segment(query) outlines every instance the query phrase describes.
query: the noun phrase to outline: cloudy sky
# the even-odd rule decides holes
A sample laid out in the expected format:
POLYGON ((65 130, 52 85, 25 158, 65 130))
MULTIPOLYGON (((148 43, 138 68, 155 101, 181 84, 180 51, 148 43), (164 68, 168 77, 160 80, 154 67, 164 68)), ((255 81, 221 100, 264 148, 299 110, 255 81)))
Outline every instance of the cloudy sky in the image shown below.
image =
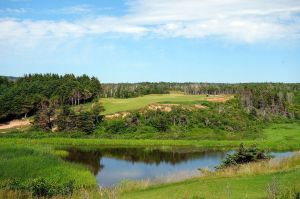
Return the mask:
POLYGON ((103 82, 173 81, 220 82, 255 82, 259 81, 290 82, 300 82, 300 0, 294 0, 121 0, 0 0, 0 75, 20 76, 29 73, 65 73, 86 74, 96 76, 103 82))

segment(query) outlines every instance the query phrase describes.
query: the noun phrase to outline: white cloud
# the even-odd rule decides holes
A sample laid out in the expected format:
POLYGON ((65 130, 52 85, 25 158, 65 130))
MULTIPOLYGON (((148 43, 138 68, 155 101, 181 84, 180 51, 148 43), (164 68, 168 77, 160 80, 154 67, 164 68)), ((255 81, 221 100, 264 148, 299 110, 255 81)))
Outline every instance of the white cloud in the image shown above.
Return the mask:
POLYGON ((50 10, 50 13, 59 14, 87 14, 92 12, 93 10, 91 6, 87 5, 77 5, 75 6, 67 7, 59 9, 56 9, 50 10))
POLYGON ((22 14, 26 13, 26 9, 22 8, 15 8, 17 9, 13 8, 2 8, 4 9, 0 9, 0 14, 3 15, 18 14, 22 14))
MULTIPOLYGON (((252 42, 268 40, 274 40, 290 38, 298 39, 300 31, 300 0, 221 0, 167 0, 163 1, 159 0, 131 0, 127 2, 129 8, 126 15, 118 17, 99 16, 92 18, 73 21, 29 20, 5 19, 0 20, 0 40, 6 42, 30 41, 35 42, 45 39, 53 38, 78 37, 88 35, 95 35, 120 33, 138 35, 153 35, 165 37, 175 37, 194 38, 217 37, 246 42, 252 42)), ((82 5, 61 9, 60 12, 65 13, 85 13, 90 12, 91 8, 86 5, 82 5)))

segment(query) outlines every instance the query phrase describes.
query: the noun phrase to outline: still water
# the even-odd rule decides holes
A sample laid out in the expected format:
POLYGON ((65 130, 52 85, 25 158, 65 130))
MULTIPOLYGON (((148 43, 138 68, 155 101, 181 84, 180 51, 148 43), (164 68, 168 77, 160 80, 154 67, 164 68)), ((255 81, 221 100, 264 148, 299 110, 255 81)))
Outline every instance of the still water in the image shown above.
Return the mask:
MULTIPOLYGON (((219 151, 194 151, 178 150, 167 151, 156 149, 134 148, 106 148, 95 150, 81 150, 74 148, 69 148, 69 155, 66 159, 69 161, 83 164, 88 166, 94 174, 97 180, 98 185, 104 187, 112 186, 125 179, 138 180, 142 179, 161 180, 165 181, 170 180, 178 180, 193 176, 200 175, 198 168, 203 168, 214 169, 215 166, 219 165, 229 152, 219 151)), ((293 152, 277 152, 270 154, 276 157, 285 157, 291 155, 293 152)))

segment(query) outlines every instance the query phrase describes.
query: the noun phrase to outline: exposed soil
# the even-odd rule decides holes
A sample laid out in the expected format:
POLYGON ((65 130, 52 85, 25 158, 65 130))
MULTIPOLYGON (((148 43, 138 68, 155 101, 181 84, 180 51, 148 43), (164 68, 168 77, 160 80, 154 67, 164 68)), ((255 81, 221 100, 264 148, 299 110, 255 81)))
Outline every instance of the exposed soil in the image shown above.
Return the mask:
POLYGON ((199 109, 203 109, 207 107, 200 104, 196 104, 195 107, 195 108, 199 109))
POLYGON ((28 126, 30 125, 30 121, 28 119, 25 119, 21 120, 13 120, 9 122, 0 124, 0 130, 13 128, 17 128, 21 127, 28 126))
POLYGON ((207 101, 212 102, 225 102, 229 100, 231 98, 227 97, 214 97, 210 98, 210 97, 206 99, 207 101))
POLYGON ((172 107, 176 106, 176 107, 180 105, 177 104, 152 104, 148 105, 145 109, 146 110, 152 110, 156 111, 159 110, 165 112, 170 112, 172 109, 172 107))
MULTIPOLYGON (((202 109, 206 108, 206 107, 200 104, 196 104, 195 106, 184 106, 177 104, 149 104, 144 108, 139 111, 142 113, 149 110, 153 111, 157 111, 159 110, 164 112, 168 112, 172 111, 173 107, 183 106, 182 107, 182 108, 190 110, 197 108, 195 109, 202 109)), ((131 114, 129 113, 131 112, 120 112, 118 113, 110 114, 105 116, 105 119, 112 119, 123 118, 131 114)))
POLYGON ((105 115, 105 119, 110 119, 123 118, 129 115, 131 113, 127 112, 122 112, 113 114, 107 115, 105 115))

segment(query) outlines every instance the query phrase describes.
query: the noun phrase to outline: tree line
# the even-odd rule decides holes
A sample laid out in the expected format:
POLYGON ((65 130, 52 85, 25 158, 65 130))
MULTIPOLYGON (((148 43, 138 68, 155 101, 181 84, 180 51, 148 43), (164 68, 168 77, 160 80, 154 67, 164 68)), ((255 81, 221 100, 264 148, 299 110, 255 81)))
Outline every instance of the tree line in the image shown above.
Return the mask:
POLYGON ((168 94, 170 90, 169 83, 162 83, 164 82, 158 83, 154 83, 144 82, 142 83, 133 84, 129 83, 108 84, 102 84, 102 92, 101 96, 103 97, 124 98, 128 98, 141 96, 151 94, 168 94))
POLYGON ((100 96, 101 90, 101 86, 99 80, 94 77, 88 77, 87 75, 77 76, 70 74, 63 75, 63 76, 55 74, 30 74, 17 79, 16 81, 11 81, 6 78, 0 78, 0 116, 0 120, 7 120, 22 117, 27 117, 28 115, 32 115, 37 112, 43 101, 50 100, 59 105, 78 105, 94 99, 100 96))
POLYGON ((187 95, 197 95, 201 94, 212 95, 229 94, 234 95, 243 93, 246 89, 265 89, 291 91, 289 92, 300 91, 300 84, 294 83, 287 84, 279 83, 238 83, 234 84, 224 83, 195 83, 189 82, 185 83, 165 82, 142 82, 140 83, 129 83, 107 84, 102 84, 102 91, 101 96, 104 97, 125 98, 136 97, 145 95, 150 94, 162 94, 169 93, 173 91, 181 92, 187 95))
POLYGON ((35 126, 45 130, 70 131, 81 131, 89 133, 93 131, 99 124, 105 132, 117 133, 118 132, 132 132, 145 130, 156 132, 163 132, 171 130, 176 127, 180 129, 203 128, 215 128, 221 130, 233 132, 239 132, 249 130, 266 120, 271 120, 277 117, 291 119, 300 119, 300 84, 264 83, 230 84, 208 83, 182 83, 164 82, 152 83, 148 82, 132 84, 101 84, 97 78, 91 77, 84 75, 77 77, 71 74, 62 76, 55 74, 36 74, 32 75, 26 75, 13 81, 6 78, 0 77, 0 120, 7 120, 30 115, 35 115, 34 122, 35 126), (188 95, 193 95, 204 94, 208 95, 227 94, 235 95, 235 99, 228 102, 219 104, 209 103, 205 104, 208 109, 194 110, 188 110, 176 108, 170 112, 156 111, 148 111, 143 113, 135 112, 124 118, 110 121, 103 121, 101 115, 103 108, 98 103, 94 103, 90 111, 83 110, 75 111, 69 106, 75 106, 98 99, 101 97, 111 97, 122 98, 135 97, 150 94, 157 94, 168 93, 172 91, 178 91, 188 95))

